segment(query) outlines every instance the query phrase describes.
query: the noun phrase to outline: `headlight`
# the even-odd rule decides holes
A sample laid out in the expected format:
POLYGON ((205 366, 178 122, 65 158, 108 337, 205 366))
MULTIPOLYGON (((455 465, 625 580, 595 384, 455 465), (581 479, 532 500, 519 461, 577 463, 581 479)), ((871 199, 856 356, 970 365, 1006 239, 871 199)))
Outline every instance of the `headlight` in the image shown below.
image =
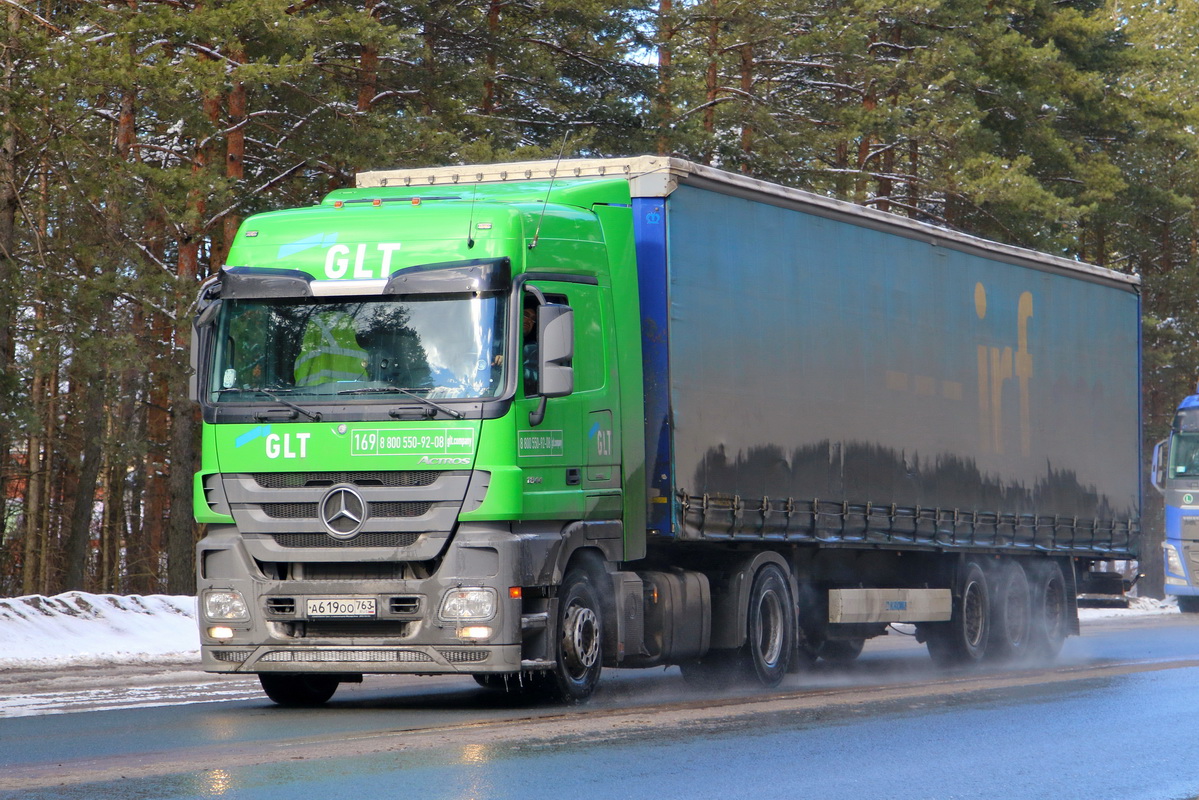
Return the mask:
POLYGON ((204 593, 204 612, 207 619, 215 621, 248 621, 249 617, 248 607, 240 592, 228 590, 217 590, 204 593))
POLYGON ((1176 547, 1170 544, 1162 544, 1166 559, 1166 572, 1185 577, 1187 574, 1180 555, 1176 547))
POLYGON ((497 601, 496 591, 490 588, 459 588, 447 592, 442 601, 438 617, 446 621, 487 620, 495 616, 497 601))

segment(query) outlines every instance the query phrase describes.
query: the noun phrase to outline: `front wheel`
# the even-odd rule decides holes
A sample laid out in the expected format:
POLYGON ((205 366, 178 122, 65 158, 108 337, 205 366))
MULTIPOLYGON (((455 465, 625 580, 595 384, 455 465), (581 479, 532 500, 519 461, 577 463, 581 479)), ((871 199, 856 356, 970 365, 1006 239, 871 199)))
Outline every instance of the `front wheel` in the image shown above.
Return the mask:
POLYGON ((1199 613, 1199 596, 1191 596, 1177 595, 1178 606, 1181 613, 1199 613))
POLYGON ((260 683, 266 695, 278 705, 286 707, 316 707, 324 704, 333 696, 340 682, 335 676, 312 674, 286 674, 264 673, 259 675, 260 683))
POLYGON ((584 702, 591 696, 598 682, 602 666, 602 608, 596 591, 587 573, 580 569, 573 569, 565 576, 559 595, 557 622, 555 629, 555 667, 551 670, 550 693, 559 701, 571 704, 584 702))

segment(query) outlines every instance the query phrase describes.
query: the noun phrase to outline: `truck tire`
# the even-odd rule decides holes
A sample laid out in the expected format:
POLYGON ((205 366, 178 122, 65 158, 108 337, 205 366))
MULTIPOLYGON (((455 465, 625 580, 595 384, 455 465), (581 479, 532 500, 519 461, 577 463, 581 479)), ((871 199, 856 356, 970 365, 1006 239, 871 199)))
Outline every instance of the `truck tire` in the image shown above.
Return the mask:
POLYGON ((555 666, 550 671, 547 682, 550 696, 563 703, 574 704, 586 701, 594 691, 600 676, 603 658, 602 649, 603 630, 602 605, 587 571, 576 567, 567 572, 560 589, 554 637, 555 666))
POLYGON ((998 660, 1018 660, 1029 655, 1031 638, 1032 601, 1029 582, 1024 569, 1017 560, 1005 560, 1001 565, 990 573, 992 591, 990 637, 986 654, 988 659, 998 660))
POLYGON ((796 651, 796 612, 786 575, 781 567, 773 563, 767 563, 755 574, 748 599, 746 641, 740 648, 733 650, 711 650, 701 658, 679 663, 684 679, 690 684, 704 690, 717 690, 741 683, 755 682, 769 688, 779 685, 789 670, 796 651))
POLYGON ((991 593, 985 573, 978 563, 971 561, 964 564, 958 584, 959 590, 955 597, 951 620, 947 622, 927 624, 924 633, 930 655, 937 664, 944 666, 954 666, 979 663, 986 654, 992 617, 990 607, 991 593))
POLYGON ((1177 595, 1178 606, 1181 613, 1199 613, 1199 596, 1195 596, 1177 595))
POLYGON ((1033 656, 1040 659, 1049 660, 1056 658, 1068 634, 1069 606, 1065 579, 1060 566, 1056 561, 1047 560, 1036 565, 1030 574, 1031 594, 1031 615, 1030 648, 1033 656))
POLYGON ((268 697, 278 705, 286 707, 316 707, 324 704, 334 695, 340 681, 334 676, 315 674, 287 674, 263 673, 258 676, 263 690, 268 697))
POLYGON ((749 598, 746 650, 747 671, 764 686, 775 687, 780 683, 788 671, 795 646, 796 616, 787 576, 777 564, 767 563, 755 575, 749 598))

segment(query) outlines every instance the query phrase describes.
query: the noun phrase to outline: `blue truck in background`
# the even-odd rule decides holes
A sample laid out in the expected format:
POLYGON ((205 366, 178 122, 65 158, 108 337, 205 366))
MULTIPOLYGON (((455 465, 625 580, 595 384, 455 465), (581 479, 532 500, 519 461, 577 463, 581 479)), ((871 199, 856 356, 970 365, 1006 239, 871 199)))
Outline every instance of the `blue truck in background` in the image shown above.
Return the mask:
POLYGON ((1164 539, 1163 546, 1165 589, 1167 595, 1176 597, 1180 610, 1186 613, 1199 613, 1199 395, 1190 395, 1180 402, 1173 419, 1169 437, 1155 445, 1152 462, 1153 485, 1164 497, 1164 539))

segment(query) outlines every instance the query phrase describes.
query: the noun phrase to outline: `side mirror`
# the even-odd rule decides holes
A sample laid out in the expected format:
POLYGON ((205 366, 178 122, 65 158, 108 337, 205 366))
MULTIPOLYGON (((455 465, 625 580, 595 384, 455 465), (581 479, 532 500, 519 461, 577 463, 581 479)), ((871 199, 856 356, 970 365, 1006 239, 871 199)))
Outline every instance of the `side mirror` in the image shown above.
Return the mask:
POLYGON ((1165 492, 1164 487, 1166 468, 1165 457, 1167 453, 1168 438, 1158 442, 1155 446, 1153 451, 1151 471, 1151 481, 1153 486, 1160 492, 1165 492))
POLYGON ((538 307, 537 316, 539 350, 538 365, 538 393, 544 397, 560 397, 573 393, 573 368, 572 364, 574 340, 573 311, 569 306, 557 304, 546 304, 538 307))

